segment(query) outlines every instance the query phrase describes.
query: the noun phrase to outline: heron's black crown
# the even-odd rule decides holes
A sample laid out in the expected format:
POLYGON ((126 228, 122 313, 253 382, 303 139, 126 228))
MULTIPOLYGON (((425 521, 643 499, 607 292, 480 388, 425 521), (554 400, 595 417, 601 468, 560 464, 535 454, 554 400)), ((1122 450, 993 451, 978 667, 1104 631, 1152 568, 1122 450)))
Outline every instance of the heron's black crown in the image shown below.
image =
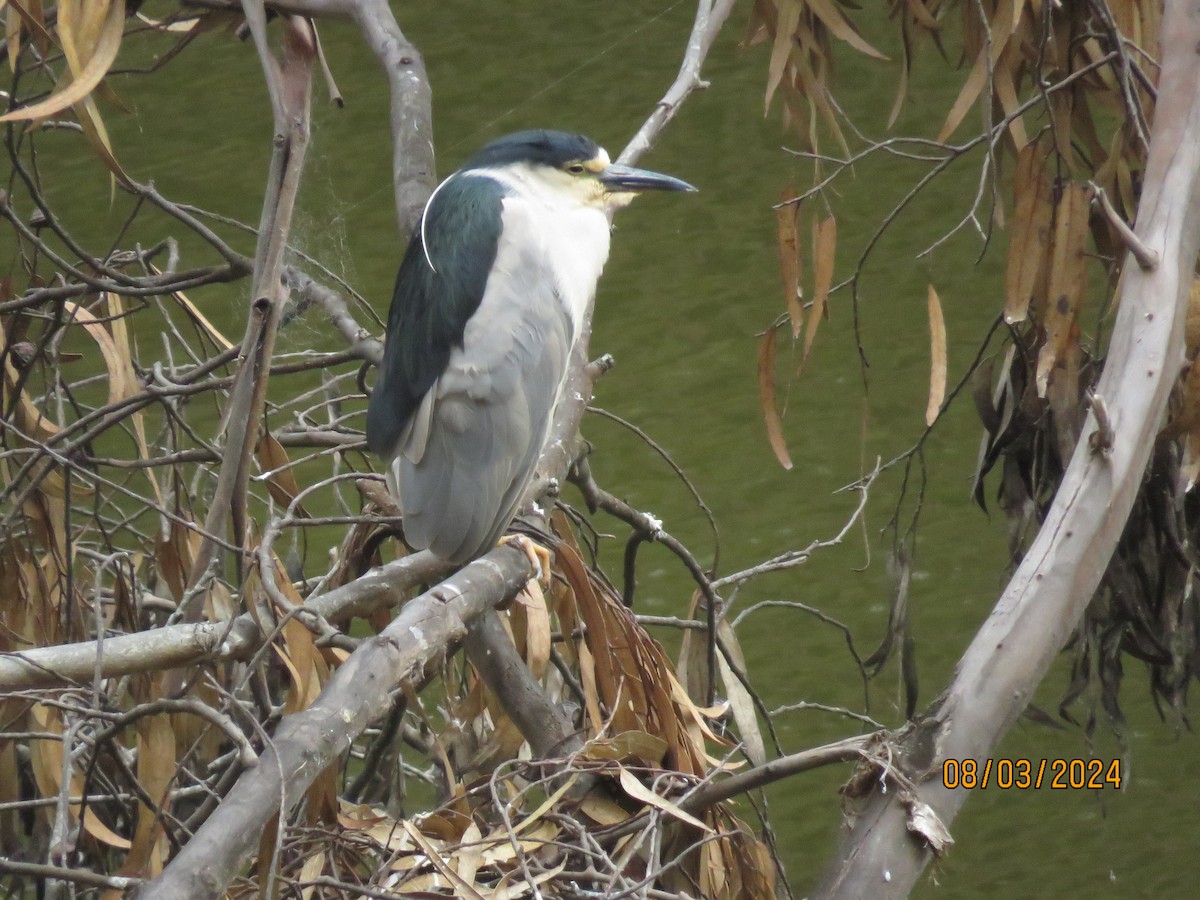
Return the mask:
POLYGON ((586 136, 561 131, 539 129, 518 132, 494 140, 481 149, 463 168, 468 169, 499 167, 521 162, 546 165, 555 168, 561 168, 569 163, 594 159, 601 149, 595 142, 586 136))

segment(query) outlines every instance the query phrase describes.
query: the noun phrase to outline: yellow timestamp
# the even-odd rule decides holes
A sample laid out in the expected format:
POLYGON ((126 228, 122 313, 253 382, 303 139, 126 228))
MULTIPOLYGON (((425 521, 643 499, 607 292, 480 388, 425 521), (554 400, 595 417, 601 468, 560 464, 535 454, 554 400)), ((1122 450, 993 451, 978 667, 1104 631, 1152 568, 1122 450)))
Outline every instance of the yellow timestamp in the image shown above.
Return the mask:
POLYGON ((1106 761, 1098 759, 1042 759, 1004 758, 982 760, 947 758, 942 765, 942 780, 945 788, 984 789, 990 787, 1002 789, 1015 789, 1098 790, 1108 788, 1120 789, 1122 781, 1121 759, 1106 761))

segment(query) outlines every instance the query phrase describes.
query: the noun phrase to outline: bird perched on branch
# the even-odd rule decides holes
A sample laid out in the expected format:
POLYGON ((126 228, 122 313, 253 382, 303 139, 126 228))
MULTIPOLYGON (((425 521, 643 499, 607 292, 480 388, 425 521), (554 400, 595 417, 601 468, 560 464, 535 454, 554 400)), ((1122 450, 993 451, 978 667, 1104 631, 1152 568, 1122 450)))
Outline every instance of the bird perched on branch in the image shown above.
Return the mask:
POLYGON ((401 505, 406 542, 455 563, 467 562, 492 548, 509 524, 532 475, 565 381, 568 361, 610 249, 610 213, 647 190, 695 191, 690 184, 666 175, 612 163, 604 149, 582 135, 535 129, 496 139, 433 191, 409 244, 398 275, 388 320, 384 359, 370 399, 366 431, 369 448, 384 458, 389 485, 401 505))

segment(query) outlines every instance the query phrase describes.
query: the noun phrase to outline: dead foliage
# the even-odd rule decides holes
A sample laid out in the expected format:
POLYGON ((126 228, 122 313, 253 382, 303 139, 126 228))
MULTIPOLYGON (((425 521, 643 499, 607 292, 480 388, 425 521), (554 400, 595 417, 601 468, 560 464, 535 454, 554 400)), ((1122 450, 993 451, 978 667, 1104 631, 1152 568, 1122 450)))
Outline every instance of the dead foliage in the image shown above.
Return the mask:
MULTIPOLYGON (((881 234, 903 218, 908 205, 937 175, 952 165, 979 165, 978 194, 964 203, 960 221, 921 255, 931 254, 960 230, 976 230, 986 249, 999 240, 1007 255, 1004 283, 994 293, 1001 347, 987 341, 973 356, 944 345, 941 304, 929 293, 933 347, 926 429, 961 390, 971 389, 985 429, 973 486, 975 499, 987 509, 988 483, 1010 522, 1014 565, 1047 508, 1078 440, 1092 440, 1103 453, 1103 399, 1088 394, 1102 367, 1113 293, 1123 268, 1143 252, 1131 236, 1155 103, 1162 4, 1154 0, 1052 4, 1023 0, 970 3, 945 0, 895 0, 890 4, 892 41, 871 43, 863 35, 884 32, 874 12, 813 0, 756 0, 745 44, 770 44, 764 104, 781 108, 785 127, 801 141, 800 158, 812 159, 812 188, 789 188, 776 212, 780 246, 792 246, 795 224, 785 209, 823 203, 836 214, 839 200, 831 185, 872 154, 926 164, 899 205, 881 215, 882 225, 840 284, 858 314, 861 272, 881 234), (957 66, 961 84, 934 134, 867 138, 881 123, 854 123, 836 102, 835 56, 843 50, 900 65, 888 129, 901 118, 914 64, 957 66)), ((1189 548, 1200 531, 1200 512, 1193 489, 1200 472, 1200 417, 1195 414, 1200 374, 1195 335, 1190 335, 1188 358, 1149 473, 1119 548, 1071 649, 1076 662, 1061 712, 1085 720, 1089 734, 1100 717, 1122 729, 1118 698, 1123 659, 1131 657, 1148 664, 1154 697, 1173 721, 1183 722, 1186 687, 1199 674, 1196 558, 1189 548)), ((773 449, 786 447, 786 426, 775 406, 775 330, 764 338, 759 358, 760 397, 773 449)), ((907 526, 898 512, 893 521, 896 544, 912 541, 920 500, 907 526)), ((888 465, 910 467, 920 456, 924 439, 888 465)), ((815 271, 834 255, 831 236, 809 267, 815 271)), ((800 276, 798 264, 781 255, 785 285, 800 276)), ((797 335, 800 315, 788 292, 787 314, 797 335)), ((808 320, 822 307, 818 284, 808 320)), ((802 350, 807 361, 812 348, 811 331, 802 350)))

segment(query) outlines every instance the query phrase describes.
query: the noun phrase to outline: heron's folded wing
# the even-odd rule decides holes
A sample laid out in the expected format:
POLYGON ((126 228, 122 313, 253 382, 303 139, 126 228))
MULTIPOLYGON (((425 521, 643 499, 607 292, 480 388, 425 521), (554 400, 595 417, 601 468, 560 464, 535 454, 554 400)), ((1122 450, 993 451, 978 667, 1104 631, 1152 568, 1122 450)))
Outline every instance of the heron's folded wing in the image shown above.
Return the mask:
POLYGON ((453 348, 462 345, 465 327, 481 303, 498 250, 505 186, 496 181, 457 173, 441 184, 428 203, 419 226, 412 236, 398 274, 388 320, 384 358, 369 402, 366 431, 369 448, 387 459, 396 456, 404 443, 413 453, 413 437, 420 439, 425 423, 414 423, 423 399, 446 368, 453 348))
POLYGON ((444 558, 462 562, 488 550, 507 527, 537 462, 562 385, 574 335, 573 325, 559 298, 555 279, 536 241, 521 239, 521 227, 507 211, 505 233, 480 307, 465 327, 463 348, 453 350, 447 369, 438 380, 424 453, 416 463, 403 455, 397 462, 406 538, 415 546, 427 547, 444 558))

